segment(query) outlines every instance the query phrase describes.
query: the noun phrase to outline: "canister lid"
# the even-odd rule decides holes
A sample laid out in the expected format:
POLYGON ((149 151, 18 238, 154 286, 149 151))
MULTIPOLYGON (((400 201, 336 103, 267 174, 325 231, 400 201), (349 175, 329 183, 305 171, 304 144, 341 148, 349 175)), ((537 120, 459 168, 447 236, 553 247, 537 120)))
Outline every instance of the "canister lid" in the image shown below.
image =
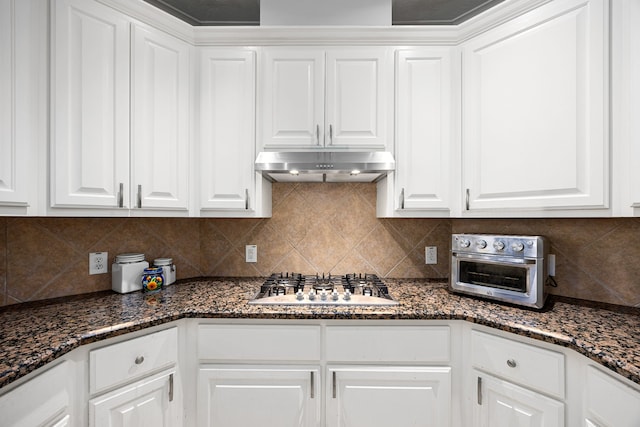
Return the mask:
POLYGON ((172 265, 173 261, 172 258, 156 258, 153 263, 156 266, 168 266, 172 265))
POLYGON ((120 254, 116 256, 115 261, 116 263, 123 264, 131 263, 140 262, 144 261, 144 254, 140 253, 126 253, 124 254, 120 254))

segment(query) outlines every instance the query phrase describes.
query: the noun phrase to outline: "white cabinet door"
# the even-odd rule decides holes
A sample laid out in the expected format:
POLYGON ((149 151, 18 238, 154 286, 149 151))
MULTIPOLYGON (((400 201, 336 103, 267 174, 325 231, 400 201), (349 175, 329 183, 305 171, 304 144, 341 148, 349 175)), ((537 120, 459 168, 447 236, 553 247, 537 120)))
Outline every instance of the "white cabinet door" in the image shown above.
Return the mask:
POLYGON ((136 23, 133 28, 133 35, 131 65, 132 69, 131 110, 132 137, 131 182, 132 207, 137 208, 188 210, 189 159, 190 147, 189 116, 190 106, 190 45, 167 34, 136 23))
POLYGON ((383 149, 387 144, 387 111, 391 101, 388 97, 392 74, 388 71, 389 65, 388 50, 384 48, 365 49, 331 50, 327 52, 326 75, 326 116, 324 130, 326 147, 354 148, 370 148, 383 149))
POLYGON ((327 426, 339 427, 361 427, 416 426, 445 427, 450 425, 451 415, 451 367, 433 367, 429 368, 415 367, 366 367, 328 367, 326 385, 327 426))
POLYGON ((589 208, 602 209, 609 206, 608 67, 608 14, 605 0, 562 0, 549 3, 480 35, 463 46, 463 166, 462 179, 466 210, 517 209, 547 210, 564 208, 575 209, 589 208))
POLYGON ((92 1, 82 0, 60 0, 53 3, 52 37, 52 79, 50 174, 51 181, 50 196, 52 207, 128 207, 129 155, 129 21, 125 16, 108 7, 92 1))
POLYGON ((220 215, 247 216, 270 215, 270 194, 263 194, 263 191, 270 191, 270 186, 254 171, 255 153, 255 54, 254 50, 238 49, 223 49, 210 48, 201 50, 200 63, 201 92, 200 127, 200 215, 220 215), (269 200, 269 207, 264 206, 265 200, 269 200))
POLYGON ((182 426, 181 401, 174 378, 176 374, 172 371, 166 371, 93 399, 89 400, 89 426, 94 427, 137 427, 142 426, 167 427, 182 426))
POLYGON ((71 366, 71 362, 66 361, 59 364, 0 397, 0 424, 15 427, 55 427, 81 425, 73 420, 74 390, 75 383, 74 373, 71 366))
POLYGON ((324 51, 317 49, 288 49, 266 48, 263 52, 261 71, 263 100, 262 105, 262 140, 258 143, 266 148, 316 147, 324 145, 324 51))
POLYGON ((388 144, 388 132, 389 95, 392 84, 388 48, 376 48, 323 50, 314 48, 300 49, 266 48, 262 60, 262 133, 262 139, 257 145, 267 149, 352 148, 356 149, 369 148, 382 149, 388 144))
POLYGON ((31 104, 33 83, 30 79, 32 69, 30 57, 33 48, 30 37, 30 6, 28 2, 13 0, 0 0, 0 206, 22 207, 25 211, 30 201, 30 180, 37 163, 33 155, 32 141, 36 138, 32 131, 34 121, 32 115, 33 108, 31 104))
POLYGON ((234 367, 210 366, 200 368, 198 380, 197 425, 201 427, 255 426, 268 427, 306 427, 319 426, 321 417, 321 405, 319 368, 284 368, 260 366, 234 367))
POLYGON ((451 156, 450 156, 452 116, 451 106, 452 90, 452 70, 450 49, 436 47, 396 51, 396 163, 394 196, 390 198, 393 210, 401 210, 400 214, 417 215, 421 212, 428 214, 438 211, 448 212, 451 208, 450 195, 451 156))
POLYGON ((474 409, 474 426, 479 427, 564 427, 564 404, 540 394, 513 384, 473 370, 476 390, 477 394, 474 409))
POLYGON ((636 427, 640 425, 640 392, 635 390, 593 366, 588 366, 586 377, 586 400, 584 414, 585 426, 610 427, 636 427))

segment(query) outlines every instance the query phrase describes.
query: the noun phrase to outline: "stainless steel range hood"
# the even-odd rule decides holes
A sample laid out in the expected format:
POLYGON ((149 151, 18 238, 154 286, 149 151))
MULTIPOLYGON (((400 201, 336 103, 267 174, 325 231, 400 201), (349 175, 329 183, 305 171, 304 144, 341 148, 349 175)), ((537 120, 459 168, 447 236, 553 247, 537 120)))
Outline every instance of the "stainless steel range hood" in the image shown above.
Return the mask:
POLYGON ((280 182, 373 182, 384 176, 395 168, 395 162, 391 153, 387 152, 354 152, 321 151, 317 152, 260 152, 255 163, 255 168, 271 181, 280 182))

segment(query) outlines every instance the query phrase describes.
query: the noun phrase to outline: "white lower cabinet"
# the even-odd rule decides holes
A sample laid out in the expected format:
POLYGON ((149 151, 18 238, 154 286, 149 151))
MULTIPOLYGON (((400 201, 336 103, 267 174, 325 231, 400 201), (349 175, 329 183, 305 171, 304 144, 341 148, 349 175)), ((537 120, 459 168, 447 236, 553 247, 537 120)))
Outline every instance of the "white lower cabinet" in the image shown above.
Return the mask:
POLYGON ((197 426, 256 426, 269 427, 320 426, 321 415, 320 368, 248 366, 201 366, 198 376, 197 426))
POLYGON ((533 391, 483 373, 479 371, 473 370, 476 376, 477 400, 474 409, 474 426, 479 427, 564 427, 564 404, 560 402, 533 391))
POLYGON ((6 394, 0 396, 0 425, 15 427, 47 427, 80 426, 80 421, 74 419, 73 405, 75 404, 74 373, 70 361, 64 361, 30 380, 6 394))
POLYGON ((586 396, 583 417, 585 427, 635 427, 640 426, 640 393, 593 366, 588 366, 586 374, 586 396))
POLYGON ((451 391, 451 367, 391 367, 381 366, 373 367, 365 366, 329 367, 327 369, 327 391, 326 396, 327 418, 326 426, 337 427, 354 427, 365 426, 369 427, 406 426, 430 426, 437 427, 450 425, 451 391))
POLYGON ((134 427, 141 426, 170 427, 182 425, 181 420, 181 398, 176 392, 175 377, 176 371, 171 369, 152 376, 93 399, 89 400, 89 426, 94 427, 134 427))

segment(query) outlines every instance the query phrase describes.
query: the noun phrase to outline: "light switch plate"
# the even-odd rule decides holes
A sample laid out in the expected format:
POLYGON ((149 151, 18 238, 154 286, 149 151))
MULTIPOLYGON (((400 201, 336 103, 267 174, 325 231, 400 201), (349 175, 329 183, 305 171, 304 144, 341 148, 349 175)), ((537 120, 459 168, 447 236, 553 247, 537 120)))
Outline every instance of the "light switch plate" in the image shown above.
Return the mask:
POLYGON ((257 261, 257 245, 246 245, 245 250, 246 258, 246 262, 256 263, 257 261))

